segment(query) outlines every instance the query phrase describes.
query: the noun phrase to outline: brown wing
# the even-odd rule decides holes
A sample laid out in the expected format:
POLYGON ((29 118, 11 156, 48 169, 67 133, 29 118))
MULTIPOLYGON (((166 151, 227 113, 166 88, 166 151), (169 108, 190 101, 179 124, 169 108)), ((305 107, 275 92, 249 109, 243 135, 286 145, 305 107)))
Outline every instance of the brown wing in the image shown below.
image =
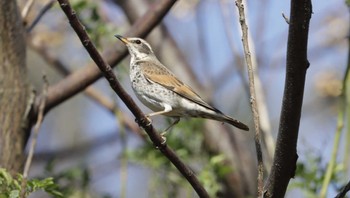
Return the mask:
POLYGON ((195 93, 192 89, 177 78, 164 66, 162 65, 156 65, 156 67, 152 67, 145 65, 142 66, 142 64, 150 64, 147 62, 142 62, 140 66, 142 67, 143 73, 147 80, 154 82, 168 89, 173 91, 183 97, 202 106, 210 109, 216 112, 220 112, 220 111, 211 106, 202 100, 199 95, 195 93))

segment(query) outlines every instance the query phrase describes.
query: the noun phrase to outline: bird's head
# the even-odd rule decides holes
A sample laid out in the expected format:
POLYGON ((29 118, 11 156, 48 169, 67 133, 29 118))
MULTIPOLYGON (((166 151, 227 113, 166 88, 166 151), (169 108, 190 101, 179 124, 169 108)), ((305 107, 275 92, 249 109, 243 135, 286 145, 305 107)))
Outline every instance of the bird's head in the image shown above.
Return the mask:
POLYGON ((118 35, 115 35, 116 39, 117 38, 125 44, 131 56, 134 60, 139 60, 143 59, 147 57, 153 57, 155 56, 153 51, 150 45, 144 40, 140 38, 126 38, 122 36, 118 35))

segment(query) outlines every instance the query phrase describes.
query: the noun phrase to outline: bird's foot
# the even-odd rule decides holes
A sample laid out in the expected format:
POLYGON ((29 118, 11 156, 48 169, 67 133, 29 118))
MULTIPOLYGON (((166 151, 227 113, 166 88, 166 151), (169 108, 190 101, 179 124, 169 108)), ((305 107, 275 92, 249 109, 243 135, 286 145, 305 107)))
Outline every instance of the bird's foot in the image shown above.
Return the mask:
POLYGON ((150 126, 152 123, 152 118, 151 120, 150 116, 146 115, 145 117, 148 122, 146 126, 150 126))
POLYGON ((145 118, 144 120, 144 118, 138 119, 136 117, 135 121, 140 127, 144 124, 142 123, 146 123, 146 126, 150 126, 152 123, 152 121, 150 117, 146 115, 145 118))
POLYGON ((166 131, 160 134, 160 135, 163 141, 161 143, 163 146, 166 142, 166 136, 165 136, 167 132, 166 131))
POLYGON ((164 147, 166 146, 166 137, 165 136, 166 132, 164 132, 160 134, 160 136, 162 140, 162 141, 159 146, 154 147, 157 149, 165 148, 164 147))

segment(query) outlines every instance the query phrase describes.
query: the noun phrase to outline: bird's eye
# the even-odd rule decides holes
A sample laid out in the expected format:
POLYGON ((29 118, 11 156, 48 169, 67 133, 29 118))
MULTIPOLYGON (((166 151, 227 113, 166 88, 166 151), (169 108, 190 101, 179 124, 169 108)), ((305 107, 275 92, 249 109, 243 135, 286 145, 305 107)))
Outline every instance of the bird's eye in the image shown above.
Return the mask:
POLYGON ((140 40, 136 40, 135 43, 137 44, 141 44, 141 41, 140 40))

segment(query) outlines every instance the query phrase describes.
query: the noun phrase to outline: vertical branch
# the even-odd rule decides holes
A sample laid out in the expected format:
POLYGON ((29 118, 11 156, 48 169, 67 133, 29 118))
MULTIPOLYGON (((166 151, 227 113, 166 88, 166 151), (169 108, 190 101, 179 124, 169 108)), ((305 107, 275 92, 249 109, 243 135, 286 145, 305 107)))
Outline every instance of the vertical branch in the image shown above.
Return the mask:
MULTIPOLYGON (((272 134, 270 122, 270 117, 268 112, 261 80, 258 74, 258 63, 255 51, 255 47, 248 29, 248 41, 250 42, 250 46, 252 58, 252 62, 255 86, 256 94, 258 99, 257 102, 257 106, 259 113, 259 120, 261 131, 263 147, 265 145, 267 151, 266 154, 267 158, 264 159, 264 165, 268 172, 271 165, 274 152, 275 144, 272 134)), ((239 65, 240 56, 238 54, 234 41, 232 37, 234 34, 230 25, 230 19, 233 17, 229 17, 228 9, 230 8, 230 4, 221 1, 220 5, 222 11, 223 19, 225 23, 225 32, 228 39, 228 43, 230 47, 237 65, 239 65)), ((240 78, 248 95, 249 83, 245 80, 244 75, 244 69, 239 69, 240 78)), ((224 71, 223 75, 224 74, 228 75, 229 71, 224 71)), ((221 83, 226 81, 221 80, 224 78, 219 78, 221 83)), ((246 13, 248 13, 246 7, 246 13)))
MULTIPOLYGON (((346 69, 344 77, 342 84, 342 91, 340 97, 340 102, 339 106, 337 122, 337 126, 334 139, 332 152, 329 163, 328 163, 326 172, 320 193, 320 198, 325 198, 327 194, 329 184, 333 175, 336 164, 336 160, 338 153, 341 135, 343 133, 341 133, 344 127, 344 120, 345 118, 349 119, 349 86, 347 86, 349 82, 350 56, 350 49, 348 49, 348 60, 346 69)), ((348 156, 347 149, 348 145, 349 147, 349 142, 346 142, 345 150, 344 165, 346 164, 348 156)), ((347 126, 348 130, 347 136, 349 136, 349 125, 348 128, 347 126)), ((350 44, 350 38, 348 38, 348 43, 350 44)), ((348 48, 350 48, 349 44, 348 48)), ((348 166, 343 166, 346 167, 348 166)))
POLYGON ((254 75, 252 61, 249 47, 248 34, 248 28, 246 22, 244 10, 244 6, 242 2, 242 0, 237 0, 236 3, 237 8, 238 6, 239 16, 239 20, 241 25, 242 33, 242 39, 245 57, 246 63, 247 63, 249 80, 249 87, 251 98, 251 104, 254 121, 255 131, 255 135, 254 137, 257 155, 258 167, 258 176, 257 180, 258 184, 258 190, 257 188, 258 197, 262 197, 263 189, 263 160, 260 141, 260 134, 259 117, 257 105, 256 101, 256 97, 254 81, 254 75))
POLYGON ((39 112, 38 116, 37 121, 34 127, 34 131, 32 141, 30 145, 29 152, 25 165, 23 173, 23 178, 26 179, 28 175, 31 164, 33 157, 36 145, 40 127, 42 123, 43 119, 43 114, 46 102, 47 90, 49 85, 46 77, 45 75, 43 76, 44 84, 42 96, 42 97, 40 100, 39 112))
MULTIPOLYGON (((348 86, 345 85, 349 83, 350 83, 349 75, 350 69, 350 27, 349 27, 347 40, 348 44, 348 49, 347 66, 346 73, 344 79, 347 79, 343 81, 343 90, 345 93, 345 101, 346 115, 347 123, 350 123, 350 87, 348 86)), ((349 161, 350 157, 347 152, 348 151, 350 151, 350 126, 347 126, 346 135, 345 145, 344 160, 344 168, 345 166, 347 171, 349 166, 349 161)), ((349 0, 345 3, 347 3, 349 14, 350 12, 350 0, 349 0)))
POLYGON ((342 130, 344 126, 344 118, 345 110, 344 99, 342 96, 341 101, 342 99, 339 109, 337 121, 337 127, 333 143, 333 147, 332 152, 329 163, 328 163, 326 172, 325 177, 323 181, 322 186, 320 193, 320 198, 325 198, 327 193, 329 184, 331 180, 336 163, 336 159, 338 152, 341 134, 342 130))
POLYGON ((287 49, 286 75, 285 84, 282 107, 280 120, 279 131, 277 139, 273 165, 266 186, 264 197, 284 197, 289 181, 295 175, 296 163, 298 157, 296 152, 297 142, 304 90, 306 73, 309 63, 307 59, 307 47, 309 24, 312 12, 312 7, 311 0, 291 0, 291 9, 287 49))
POLYGON ((47 79, 45 75, 44 74, 43 79, 44 81, 42 97, 40 100, 40 103, 38 116, 37 121, 34 127, 34 131, 31 143, 29 149, 29 153, 26 160, 24 169, 23 174, 22 186, 21 191, 21 197, 24 198, 26 193, 26 187, 27 179, 32 161, 33 158, 39 132, 43 119, 44 115, 44 111, 46 100, 48 85, 49 84, 47 79))

